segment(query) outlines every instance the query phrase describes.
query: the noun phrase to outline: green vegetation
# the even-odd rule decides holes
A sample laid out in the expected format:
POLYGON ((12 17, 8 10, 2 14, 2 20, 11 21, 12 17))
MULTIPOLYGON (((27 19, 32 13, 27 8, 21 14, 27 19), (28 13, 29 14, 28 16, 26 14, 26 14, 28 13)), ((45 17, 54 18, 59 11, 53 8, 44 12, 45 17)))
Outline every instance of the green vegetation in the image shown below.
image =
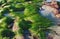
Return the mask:
POLYGON ((14 32, 11 31, 11 30, 5 29, 7 30, 3 30, 1 33, 2 38, 3 37, 7 37, 7 38, 11 39, 15 36, 14 32))
POLYGON ((30 0, 28 1, 28 0, 1 0, 0 3, 1 6, 0 6, 0 39, 11 39, 14 38, 16 35, 19 35, 22 34, 23 35, 23 32, 26 28, 27 30, 31 31, 31 34, 35 35, 40 37, 41 36, 41 39, 46 39, 46 33, 43 32, 46 32, 47 28, 50 27, 52 25, 52 21, 51 21, 48 19, 40 15, 39 13, 39 7, 41 6, 43 0, 30 0), (13 28, 15 29, 14 26, 16 27, 18 27, 17 29, 19 30, 14 31, 12 30, 13 28), (8 14, 6 15, 6 14, 8 14), (12 25, 11 25, 12 24, 12 25), (12 27, 11 26, 12 26, 12 27), (10 28, 11 27, 11 28, 10 28), (33 33, 32 33, 33 32, 33 33))

